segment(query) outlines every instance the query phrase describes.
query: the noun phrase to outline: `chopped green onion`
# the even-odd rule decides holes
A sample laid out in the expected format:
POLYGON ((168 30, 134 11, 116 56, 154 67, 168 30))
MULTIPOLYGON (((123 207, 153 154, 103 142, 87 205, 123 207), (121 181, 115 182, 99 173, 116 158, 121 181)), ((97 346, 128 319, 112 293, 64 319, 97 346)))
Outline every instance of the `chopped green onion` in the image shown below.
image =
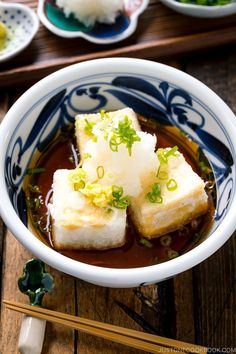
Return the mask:
POLYGON ((110 206, 112 206, 119 209, 126 209, 129 205, 130 204, 130 200, 129 196, 122 197, 123 193, 123 189, 122 187, 113 185, 112 188, 112 195, 114 199, 110 202, 110 206))
POLYGON ((84 188, 85 186, 86 173, 81 167, 77 167, 76 169, 71 171, 68 176, 69 180, 73 185, 75 191, 79 191, 79 190, 84 188))
POLYGON ((160 195, 161 191, 161 187, 160 184, 156 183, 154 184, 153 184, 152 188, 152 192, 157 195, 160 195))
POLYGON ((93 141, 97 141, 97 138, 93 132, 93 128, 96 124, 96 122, 89 122, 88 119, 85 119, 85 124, 84 131, 87 135, 93 139, 93 141))
POLYGON ((31 198, 29 196, 26 200, 27 206, 29 209, 34 210, 38 210, 41 204, 41 201, 39 197, 35 198, 31 198))
POLYGON ((180 135, 187 138, 188 136, 189 135, 185 132, 181 130, 180 131, 180 135))
POLYGON ((164 153, 164 149, 158 149, 157 152, 157 156, 159 160, 160 164, 167 164, 168 161, 164 153))
POLYGON ((176 156, 176 152, 178 151, 178 147, 176 146, 174 146, 174 147, 170 149, 168 148, 161 148, 157 150, 157 156, 159 160, 160 164, 167 164, 168 162, 168 157, 172 156, 176 156))
POLYGON ((189 228, 186 226, 182 226, 178 231, 178 236, 182 236, 180 237, 188 235, 189 231, 189 228))
POLYGON ((207 163, 206 165, 202 160, 200 163, 199 161, 199 166, 202 172, 207 173, 213 172, 212 171, 208 165, 207 167, 207 163))
POLYGON ((153 244, 151 242, 144 238, 140 238, 139 242, 141 242, 139 243, 146 247, 151 248, 153 247, 153 244))
POLYGON ((172 240, 171 236, 167 235, 165 235, 160 238, 160 242, 162 246, 166 247, 170 246, 171 242, 172 242, 172 240))
POLYGON ((114 139, 111 139, 109 143, 109 145, 110 149, 114 152, 118 152, 118 145, 114 139))
POLYGON ((112 131, 112 136, 109 143, 110 147, 112 151, 116 152, 118 151, 118 147, 121 143, 122 144, 126 145, 129 155, 131 156, 132 151, 132 147, 134 143, 139 141, 141 140, 134 129, 132 127, 132 120, 129 120, 128 116, 126 115, 123 120, 120 120, 117 128, 113 128, 112 131))
POLYGON ((101 117, 102 119, 109 118, 109 115, 103 108, 100 112, 101 117))
POLYGON ((85 153, 84 155, 84 159, 87 159, 92 157, 93 156, 89 153, 85 153))
POLYGON ((30 192, 39 194, 40 193, 41 193, 40 189, 38 185, 34 185, 30 184, 28 185, 30 192))
POLYGON ((119 186, 113 185, 112 188, 112 194, 115 199, 120 199, 123 194, 123 188, 119 186))
POLYGON ((176 154, 174 154, 178 151, 178 147, 176 146, 174 146, 174 147, 168 150, 168 148, 166 152, 166 157, 172 156, 176 156, 176 154))
POLYGON ((147 193, 146 196, 149 201, 149 202, 154 203, 162 203, 163 199, 161 195, 161 185, 158 183, 154 183, 152 186, 152 191, 147 193))
POLYGON ((76 183, 74 183, 74 189, 75 191, 79 191, 79 190, 84 188, 85 186, 85 182, 82 180, 76 183))
POLYGON ((37 167, 39 168, 30 168, 26 169, 26 173, 27 175, 32 174, 36 174, 45 172, 47 170, 44 168, 37 167))
POLYGON ((125 209, 129 206, 130 202, 130 198, 127 196, 122 198, 121 198, 117 200, 116 199, 112 201, 112 206, 119 209, 125 209))
POLYGON ((169 259, 173 259, 179 256, 179 253, 177 251, 173 250, 168 250, 167 254, 169 259))
POLYGON ((100 114, 102 119, 105 118, 106 114, 105 110, 103 108, 100 112, 100 114))
POLYGON ((150 191, 148 194, 147 192, 147 197, 150 202, 153 203, 157 203, 161 204, 163 202, 163 198, 160 196, 153 195, 150 191))
POLYGON ((104 167, 102 166, 98 166, 97 169, 97 173, 98 179, 102 179, 104 176, 104 167))
POLYGON ((162 169, 161 170, 162 165, 160 165, 157 173, 157 177, 161 180, 165 180, 168 179, 168 172, 162 169))
POLYGON ((171 191, 172 191, 176 190, 178 185, 177 184, 176 180, 172 179, 170 179, 167 183, 166 185, 168 190, 171 191))
POLYGON ((76 168, 75 170, 70 172, 69 177, 70 181, 76 183, 80 181, 81 179, 85 179, 86 177, 86 172, 81 168, 76 168))

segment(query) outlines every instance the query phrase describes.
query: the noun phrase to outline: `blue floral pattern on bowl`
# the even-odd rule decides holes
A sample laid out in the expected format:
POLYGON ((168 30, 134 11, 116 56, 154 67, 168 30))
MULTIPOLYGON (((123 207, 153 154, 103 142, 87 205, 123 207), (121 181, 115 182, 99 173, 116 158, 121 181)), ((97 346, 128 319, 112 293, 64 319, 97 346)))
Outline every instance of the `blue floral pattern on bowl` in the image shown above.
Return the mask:
POLYGON ((39 25, 39 21, 36 14, 31 9, 24 5, 18 4, 10 4, 0 3, 0 20, 6 27, 7 32, 7 36, 4 47, 0 51, 0 62, 6 61, 14 56, 20 52, 28 46, 34 37, 38 30, 39 25))
POLYGON ((27 225, 26 202, 23 187, 23 182, 26 170, 35 152, 43 151, 51 142, 61 128, 70 123, 74 122, 75 115, 79 113, 89 113, 101 110, 114 110, 126 106, 132 107, 137 113, 156 120, 160 123, 166 125, 173 125, 179 128, 200 146, 211 165, 215 176, 217 193, 217 205, 214 224, 211 231, 215 230, 222 221, 235 193, 235 164, 233 158, 235 154, 231 141, 223 125, 217 116, 201 101, 197 97, 169 82, 139 74, 135 75, 115 73, 104 75, 93 75, 63 85, 49 94, 45 95, 27 111, 16 128, 8 147, 5 164, 6 168, 5 175, 10 197, 14 207, 23 222, 27 225), (30 133, 25 137, 24 130, 30 126, 30 133))
POLYGON ((107 44, 120 41, 131 35, 136 30, 139 15, 145 10, 150 0, 124 0, 124 11, 118 15, 114 24, 109 24, 97 23, 92 27, 87 27, 73 16, 67 17, 64 15, 63 10, 57 7, 55 0, 39 0, 38 9, 38 14, 41 21, 45 27, 49 29, 52 33, 65 38, 72 38, 81 37, 91 42, 102 44, 107 44))

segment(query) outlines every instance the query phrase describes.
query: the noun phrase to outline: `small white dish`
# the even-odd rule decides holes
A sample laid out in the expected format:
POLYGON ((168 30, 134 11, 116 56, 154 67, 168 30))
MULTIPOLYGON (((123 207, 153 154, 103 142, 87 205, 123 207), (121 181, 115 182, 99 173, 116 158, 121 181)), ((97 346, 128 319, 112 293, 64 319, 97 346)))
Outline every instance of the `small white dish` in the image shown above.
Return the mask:
POLYGON ((163 4, 176 11, 185 15, 202 18, 216 18, 223 17, 235 14, 236 12, 236 3, 235 1, 229 4, 225 5, 214 6, 198 5, 181 3, 175 0, 160 0, 163 4))
POLYGON ((90 42, 98 44, 108 44, 118 42, 125 39, 135 32, 138 23, 138 19, 140 15, 147 7, 149 3, 149 0, 124 0, 124 10, 117 18, 115 24, 107 24, 97 23, 91 28, 87 27, 71 16, 69 18, 65 16, 62 10, 56 6, 55 0, 39 0, 38 5, 38 16, 43 25, 50 31, 56 35, 65 38, 77 38, 81 37, 90 42))
POLYGON ((6 26, 7 32, 7 36, 6 40, 5 45, 0 51, 0 63, 12 58, 26 48, 31 42, 38 30, 39 26, 39 21, 37 16, 34 11, 25 5, 13 3, 9 4, 0 1, 0 21, 6 26))

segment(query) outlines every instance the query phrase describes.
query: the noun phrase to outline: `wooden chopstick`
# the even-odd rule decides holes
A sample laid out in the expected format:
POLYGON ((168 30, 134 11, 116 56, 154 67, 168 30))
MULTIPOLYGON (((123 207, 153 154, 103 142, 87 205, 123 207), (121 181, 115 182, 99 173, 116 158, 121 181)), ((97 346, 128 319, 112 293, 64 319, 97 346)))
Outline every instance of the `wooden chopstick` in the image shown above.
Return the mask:
POLYGON ((7 301, 3 301, 7 308, 16 311, 32 316, 44 319, 48 321, 53 322, 70 327, 71 328, 109 340, 151 353, 160 353, 164 354, 177 353, 183 354, 190 353, 204 354, 207 353, 208 348, 158 336, 125 328, 112 325, 87 319, 38 307, 35 307, 19 303, 7 301))

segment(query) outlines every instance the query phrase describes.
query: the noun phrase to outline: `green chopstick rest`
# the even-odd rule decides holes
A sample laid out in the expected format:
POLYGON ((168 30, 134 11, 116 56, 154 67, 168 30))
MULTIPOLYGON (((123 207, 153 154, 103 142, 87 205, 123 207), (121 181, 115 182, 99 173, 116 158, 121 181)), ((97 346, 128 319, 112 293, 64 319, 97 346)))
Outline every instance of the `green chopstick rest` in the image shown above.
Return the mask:
POLYGON ((45 265, 41 260, 37 259, 32 259, 27 261, 23 269, 23 274, 18 280, 18 286, 20 291, 25 294, 29 296, 29 301, 32 306, 41 306, 44 295, 52 290, 54 286, 54 282, 52 276, 48 273, 45 272, 45 265))
MULTIPOLYGON (((20 291, 25 294, 28 295, 29 299, 30 305, 35 306, 41 306, 44 295, 52 290, 54 286, 54 282, 53 278, 49 273, 45 272, 45 264, 41 260, 37 259, 31 259, 24 264, 23 272, 22 276, 18 280, 18 286, 20 291)), ((38 319, 38 318, 25 315, 22 320, 19 338, 18 347, 20 354, 40 354, 42 351, 43 343, 45 334, 46 320, 38 319)))

